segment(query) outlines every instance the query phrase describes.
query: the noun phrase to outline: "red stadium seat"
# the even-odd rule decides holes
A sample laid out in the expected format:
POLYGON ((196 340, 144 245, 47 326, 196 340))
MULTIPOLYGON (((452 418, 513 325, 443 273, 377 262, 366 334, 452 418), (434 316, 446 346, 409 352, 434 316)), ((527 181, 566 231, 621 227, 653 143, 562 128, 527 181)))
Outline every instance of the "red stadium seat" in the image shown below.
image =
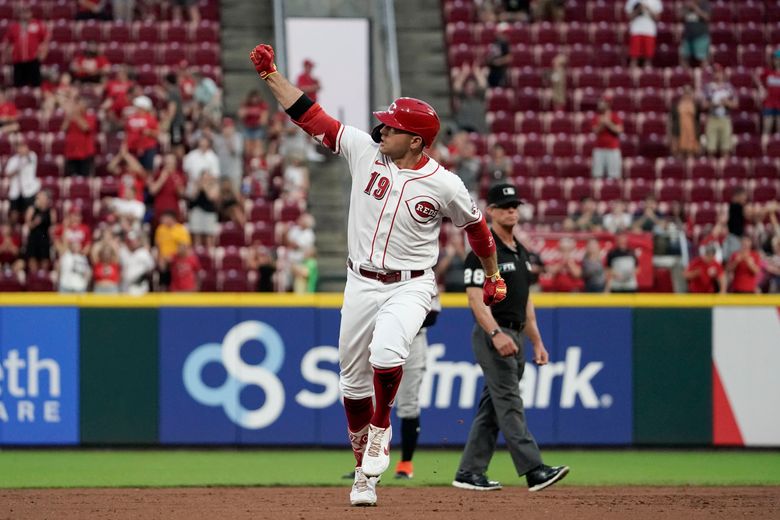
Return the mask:
POLYGON ((449 22, 472 22, 474 15, 472 2, 458 1, 445 4, 445 19, 449 22))
POLYGON ((691 207, 694 212, 694 223, 700 225, 715 224, 718 218, 717 210, 713 204, 709 202, 703 202, 699 204, 692 204, 691 207))
POLYGON ((591 175, 591 168, 587 162, 579 157, 574 157, 573 159, 562 164, 560 171, 560 175, 565 178, 584 179, 589 179, 591 175))
POLYGON ((543 87, 543 77, 539 70, 533 67, 527 66, 529 67, 523 67, 512 74, 514 78, 513 85, 519 88, 525 88, 529 87, 537 89, 543 87))
MULTIPOLYGON (((571 134, 575 133, 574 128, 573 116, 571 114, 563 112, 556 112, 549 121, 548 132, 553 135, 564 134, 571 134)), ((559 135, 559 140, 562 137, 559 135)))
POLYGON ((660 139, 654 135, 650 135, 640 140, 638 154, 647 158, 655 159, 668 156, 669 152, 668 146, 664 139, 660 139))
POLYGON ((639 179, 650 180, 654 180, 656 176, 655 169, 653 163, 641 157, 635 159, 627 162, 625 170, 629 179, 634 180, 639 179))
POLYGON ((680 65, 679 54, 679 49, 677 45, 659 44, 654 57, 652 61, 654 66, 663 68, 676 67, 680 65))
POLYGON ((39 270, 34 272, 29 273, 26 283, 26 288, 28 292, 53 292, 55 289, 50 272, 45 270, 39 270))
POLYGON ((226 270, 242 270, 245 268, 244 264, 244 260, 241 254, 241 250, 236 247, 232 246, 225 248, 218 248, 216 255, 219 261, 219 269, 226 270))
POLYGON ((615 30, 615 25, 603 22, 596 25, 591 24, 591 38, 594 45, 600 46, 605 44, 614 45, 621 43, 619 36, 620 36, 619 32, 615 30))
POLYGON ((551 156, 547 155, 539 159, 537 159, 535 164, 537 176, 547 179, 556 178, 559 176, 559 166, 557 161, 551 156))
POLYGON ((638 133, 642 136, 655 135, 659 136, 659 138, 665 136, 667 131, 667 121, 665 117, 658 116, 654 113, 650 112, 644 117, 640 116, 638 133))
POLYGON ((599 183, 597 190, 597 199, 604 202, 608 202, 623 199, 622 184, 618 181, 612 179, 608 179, 599 183))
POLYGON ((515 140, 515 135, 507 133, 501 133, 497 134, 493 134, 488 137, 488 146, 492 147, 497 144, 502 146, 508 155, 514 155, 517 151, 517 146, 515 140))
POLYGON ((730 24, 720 23, 710 27, 710 32, 711 44, 716 46, 725 45, 735 45, 737 41, 735 28, 730 24))
POLYGON ((232 269, 224 273, 222 273, 220 285, 223 292, 247 292, 251 290, 248 281, 246 272, 232 269))
POLYGON ((713 202, 716 200, 715 191, 713 187, 713 183, 707 179, 699 179, 694 181, 688 194, 688 202, 713 202))
POLYGON ((714 51, 712 55, 713 62, 726 67, 728 67, 738 63, 737 47, 733 45, 720 44, 714 51))
POLYGON ((723 166, 722 171, 722 175, 725 180, 734 179, 746 179, 748 176, 749 168, 745 161, 731 156, 723 166))
MULTIPOLYGON (((615 68, 610 71, 607 80, 607 84, 609 88, 618 89, 616 88, 629 89, 634 88, 634 81, 633 77, 627 69, 623 68, 615 68)), ((603 73, 608 71, 599 70, 603 73)))
POLYGON ((777 180, 773 181, 769 179, 761 178, 763 179, 758 179, 753 191, 752 200, 759 203, 779 200, 778 197, 777 180))
POLYGON ((519 43, 511 45, 512 66, 521 68, 524 67, 537 67, 536 58, 536 52, 535 47, 522 43, 519 43))
POLYGON ((553 24, 546 21, 536 25, 536 31, 532 31, 532 34, 537 44, 547 44, 556 45, 560 43, 560 39, 559 32, 553 24))
POLYGON ((103 25, 95 20, 85 20, 87 21, 77 23, 76 26, 78 41, 83 42, 103 42, 103 25))
POLYGON ((535 134, 529 134, 522 139, 522 154, 527 157, 535 157, 539 158, 546 155, 546 147, 543 141, 535 134))
POLYGON ((765 143, 765 153, 769 158, 773 160, 780 159, 780 138, 775 134, 769 138, 765 143))
POLYGON ((737 189, 741 189, 745 187, 744 180, 740 179, 726 179, 723 184, 721 189, 720 198, 721 202, 729 202, 737 189))
MULTIPOLYGON (((596 3, 590 3, 590 15, 589 17, 592 22, 606 22, 614 25, 614 23, 618 18, 616 7, 618 4, 614 2, 597 1, 596 3)), ((579 8, 582 8, 581 3, 579 8)))
POLYGON ((767 66, 767 62, 765 49, 763 46, 759 47, 754 45, 739 46, 739 64, 744 67, 751 69, 767 66))
POLYGON ((159 22, 152 20, 147 20, 140 23, 134 24, 135 39, 140 42, 144 42, 150 44, 156 44, 163 40, 160 33, 162 26, 159 22))
POLYGON ((219 38, 218 23, 214 22, 215 21, 204 20, 196 27, 194 35, 194 42, 206 42, 214 44, 219 43, 219 38))
POLYGON ((222 225, 218 239, 218 245, 222 247, 233 246, 238 247, 242 247, 246 245, 244 230, 232 222, 227 222, 222 225))
POLYGON ((568 196, 569 200, 574 200, 579 201, 586 197, 593 197, 593 192, 591 183, 588 179, 580 178, 575 178, 569 188, 569 194, 568 196))
POLYGON ((719 2, 711 4, 710 23, 733 23, 734 19, 732 13, 730 2, 719 2))
POLYGON ((75 18, 76 10, 76 4, 68 0, 59 0, 51 6, 50 14, 50 18, 58 21, 62 20, 66 21, 70 21, 75 18))
POLYGON ((301 213, 302 213, 302 209, 300 203, 294 202, 289 203, 281 204, 278 211, 279 220, 283 222, 289 222, 297 220, 301 213))
POLYGON ((73 25, 70 20, 57 20, 52 27, 51 34, 51 40, 60 43, 70 43, 76 40, 74 33, 73 25))
POLYGON ((684 192, 679 182, 673 179, 668 179, 663 181, 657 194, 658 201, 667 202, 680 201, 684 200, 684 192))
POLYGON ((748 2, 740 2, 735 11, 737 16, 737 20, 741 23, 746 23, 763 24, 764 18, 763 5, 758 2, 746 1, 748 2))
POLYGON ((664 89, 665 85, 665 81, 663 73, 659 70, 648 69, 641 71, 636 85, 640 88, 664 89))
POLYGON ((569 45, 573 45, 577 44, 582 45, 586 45, 590 44, 590 36, 586 26, 573 21, 566 27, 565 34, 565 43, 569 45))
POLYGON ((502 88, 492 88, 487 91, 487 110, 491 112, 505 111, 509 111, 513 110, 512 93, 510 90, 502 88))
POLYGON ((475 62, 475 55, 472 47, 464 44, 453 47, 450 47, 449 52, 450 62, 450 66, 455 67, 460 67, 466 64, 471 64, 475 62))
POLYGON ((471 26, 464 22, 456 22, 454 23, 447 24, 446 31, 447 38, 450 45, 465 44, 472 44, 474 39, 473 36, 471 26))
POLYGON ((529 88, 525 88, 520 91, 515 93, 515 110, 519 112, 532 111, 537 111, 541 109, 542 104, 538 93, 536 90, 529 88))
POLYGON ((655 112, 661 114, 666 114, 668 111, 668 102, 661 93, 653 89, 648 89, 641 93, 638 101, 639 107, 639 111, 644 113, 651 112, 655 112))
POLYGON ((659 168, 659 178, 664 181, 667 180, 681 180, 686 178, 687 174, 687 168, 685 163, 675 159, 668 159, 661 162, 659 168))
POLYGON ((594 58, 597 65, 601 67, 614 67, 622 65, 623 59, 620 48, 617 46, 612 46, 605 44, 596 50, 594 58))
POLYGON ((183 44, 189 41, 189 36, 188 27, 182 23, 167 22, 163 25, 164 35, 164 41, 169 44, 174 43, 183 44))
POLYGON ((514 133, 515 129, 514 115, 510 113, 502 111, 492 113, 492 119, 490 122, 490 131, 493 133, 507 133, 511 134, 514 133))
POLYGON ((25 290, 24 286, 18 278, 12 271, 8 270, 3 270, 0 274, 0 292, 21 292, 25 290))
POLYGON ((649 195, 654 194, 654 190, 653 183, 644 179, 639 179, 633 180, 633 179, 628 182, 627 193, 627 200, 634 202, 638 202, 644 200, 649 195))
POLYGON ((763 47, 766 43, 766 36, 762 25, 753 23, 747 23, 749 24, 744 24, 739 27, 738 42, 741 45, 754 45, 763 47))
POLYGON ((706 158, 702 158, 691 165, 690 170, 690 175, 694 182, 700 180, 715 179, 719 176, 714 162, 706 158))
POLYGON ((535 112, 528 111, 523 114, 518 127, 519 134, 542 134, 544 131, 542 121, 535 112))
POLYGON ((260 244, 269 247, 274 247, 276 243, 274 229, 273 224, 255 223, 251 236, 252 242, 254 244, 260 244))
POLYGON ((757 158, 761 156, 763 152, 760 140, 758 137, 747 134, 743 134, 739 136, 735 151, 735 152, 738 157, 757 158))
POLYGON ((729 76, 729 82, 736 88, 746 88, 750 89, 755 88, 753 72, 742 67, 738 67, 731 70, 729 76))
POLYGON ((199 291, 202 292, 218 292, 218 282, 216 272, 212 271, 201 270, 199 273, 200 282, 199 291))
POLYGON ((594 69, 590 67, 586 67, 578 72, 574 77, 575 86, 579 88, 586 88, 603 89, 605 84, 605 77, 603 71, 598 69, 594 69))

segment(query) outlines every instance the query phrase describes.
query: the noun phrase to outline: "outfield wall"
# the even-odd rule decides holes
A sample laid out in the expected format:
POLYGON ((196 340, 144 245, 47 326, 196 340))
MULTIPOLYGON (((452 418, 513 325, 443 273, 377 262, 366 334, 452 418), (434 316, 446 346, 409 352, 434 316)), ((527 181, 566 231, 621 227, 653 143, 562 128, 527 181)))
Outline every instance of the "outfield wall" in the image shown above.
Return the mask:
MULTIPOLYGON (((340 296, 196 295, 158 295, 143 297, 31 295, 0 295, 0 445, 343 445, 345 423, 338 393, 337 354, 340 296)), ((552 363, 540 368, 528 363, 521 386, 530 426, 540 443, 547 445, 695 445, 780 446, 780 308, 780 297, 659 295, 595 296, 591 295, 535 295, 539 323, 552 363)), ((421 443, 432 445, 463 445, 482 385, 480 368, 474 363, 469 339, 474 322, 463 295, 447 295, 438 324, 429 330, 428 368, 421 392, 423 409, 421 443)))

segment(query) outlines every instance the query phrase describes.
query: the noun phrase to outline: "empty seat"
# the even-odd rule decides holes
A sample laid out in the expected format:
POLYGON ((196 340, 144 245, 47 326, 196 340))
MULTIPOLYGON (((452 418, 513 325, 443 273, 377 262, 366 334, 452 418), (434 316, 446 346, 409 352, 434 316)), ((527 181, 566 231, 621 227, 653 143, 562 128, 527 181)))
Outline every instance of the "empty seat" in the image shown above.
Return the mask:
POLYGON ((247 292, 251 290, 248 281, 246 272, 232 269, 223 273, 221 277, 221 290, 224 292, 247 292))
POLYGON ((667 202, 680 201, 684 200, 684 192, 682 187, 679 182, 673 179, 669 179, 663 181, 657 193, 658 200, 662 202, 667 202))
POLYGON ((651 180, 655 179, 655 169, 653 163, 640 157, 629 162, 626 169, 626 172, 629 178, 633 180, 638 179, 651 180))
POLYGON ((473 44, 473 36, 471 26, 463 21, 447 24, 446 31, 447 38, 450 44, 473 44))
POLYGON ((722 169, 722 175, 725 180, 734 179, 744 179, 748 177, 748 167, 744 160, 733 157, 727 160, 722 169))
POLYGON ((765 157, 761 157, 753 163, 753 177, 759 179, 763 178, 775 180, 780 179, 780 169, 778 169, 778 165, 776 160, 765 157))
POLYGON ((245 240, 244 230, 232 222, 227 222, 222 225, 218 239, 218 245, 222 247, 232 246, 239 247, 246 245, 245 240))
POLYGON ((701 180, 714 180, 717 176, 717 171, 714 162, 705 158, 703 158, 692 164, 690 168, 690 175, 694 182, 701 180))
POLYGON ((752 195, 752 201, 760 203, 778 200, 777 182, 769 179, 763 178, 757 180, 752 195))
POLYGON ((699 179, 694 181, 690 188, 688 195, 688 202, 714 202, 716 198, 713 184, 710 180, 704 179, 699 179))
POLYGON ((490 131, 493 133, 514 133, 515 129, 514 115, 503 111, 501 111, 492 113, 490 124, 490 131))
POLYGON ((763 152, 759 137, 748 134, 741 134, 739 137, 735 150, 735 152, 738 157, 757 158, 761 156, 763 152))

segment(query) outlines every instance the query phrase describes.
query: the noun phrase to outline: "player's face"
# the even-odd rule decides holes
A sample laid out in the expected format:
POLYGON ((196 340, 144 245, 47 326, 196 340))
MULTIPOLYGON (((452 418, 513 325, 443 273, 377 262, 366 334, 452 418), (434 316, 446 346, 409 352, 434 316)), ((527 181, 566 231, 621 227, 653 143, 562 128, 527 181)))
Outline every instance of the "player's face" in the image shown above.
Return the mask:
POLYGON ((411 146, 412 142, 415 138, 420 139, 415 135, 406 131, 387 126, 385 126, 380 130, 381 139, 379 148, 380 152, 392 158, 402 157, 407 153, 411 146))
POLYGON ((519 213, 516 204, 507 204, 509 205, 495 206, 490 206, 488 209, 493 223, 505 227, 512 227, 519 222, 519 213))

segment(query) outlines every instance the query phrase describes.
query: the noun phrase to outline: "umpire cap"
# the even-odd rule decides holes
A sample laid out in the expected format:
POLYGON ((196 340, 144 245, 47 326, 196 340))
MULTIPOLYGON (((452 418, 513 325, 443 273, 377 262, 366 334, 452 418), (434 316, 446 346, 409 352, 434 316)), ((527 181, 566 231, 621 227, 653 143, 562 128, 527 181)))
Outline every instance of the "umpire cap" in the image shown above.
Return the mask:
POLYGON ((514 205, 515 207, 525 202, 517 197, 517 190, 515 186, 507 183, 492 186, 487 195, 487 202, 489 206, 504 207, 514 205))

